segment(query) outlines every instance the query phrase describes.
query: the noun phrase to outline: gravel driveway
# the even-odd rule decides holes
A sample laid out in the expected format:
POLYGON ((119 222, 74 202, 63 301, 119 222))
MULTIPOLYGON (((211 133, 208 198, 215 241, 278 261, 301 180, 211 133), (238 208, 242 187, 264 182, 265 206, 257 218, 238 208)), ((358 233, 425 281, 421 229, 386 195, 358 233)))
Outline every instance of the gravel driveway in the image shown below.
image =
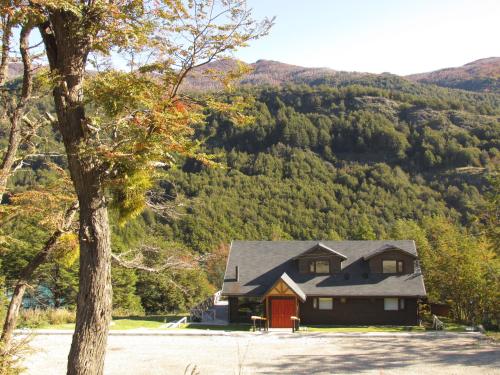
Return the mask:
MULTIPOLYGON (((178 334, 152 336, 134 335, 113 335, 109 337, 105 371, 106 375, 173 375, 186 373, 203 375, 212 374, 342 374, 346 373, 365 374, 500 374, 500 346, 476 334, 458 334, 380 335, 341 335, 314 332, 294 334, 286 332, 272 332, 265 334, 236 332, 232 333, 220 332, 213 334, 182 334, 178 334), (186 371, 188 365, 191 370, 195 365, 198 372, 186 371)), ((64 374, 71 335, 36 335, 30 345, 37 350, 25 362, 28 374, 45 375, 64 374)))

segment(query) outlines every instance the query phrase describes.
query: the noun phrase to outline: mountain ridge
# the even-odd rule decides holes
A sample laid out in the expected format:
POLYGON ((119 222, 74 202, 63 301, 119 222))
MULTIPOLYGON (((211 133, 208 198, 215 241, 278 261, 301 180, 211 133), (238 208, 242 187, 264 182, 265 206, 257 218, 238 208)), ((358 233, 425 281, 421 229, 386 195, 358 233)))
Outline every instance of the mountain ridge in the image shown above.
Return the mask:
MULTIPOLYGON (((500 57, 490 57, 473 61, 458 67, 449 67, 428 72, 418 73, 403 76, 385 72, 380 74, 364 72, 335 70, 327 67, 305 67, 272 60, 260 59, 253 63, 247 63, 234 59, 221 59, 195 69, 187 76, 183 85, 183 91, 206 91, 221 89, 223 85, 220 81, 214 80, 211 76, 236 69, 240 64, 249 68, 250 72, 246 74, 236 81, 237 86, 279 86, 289 84, 306 84, 313 85, 326 84, 334 86, 359 83, 358 81, 384 79, 391 80, 397 80, 415 84, 434 85, 447 88, 458 89, 475 92, 500 94, 500 57)), ((22 74, 22 64, 12 62, 9 66, 9 76, 15 78, 22 74)))
POLYGON ((491 92, 500 93, 500 57, 490 57, 473 61, 458 67, 445 68, 429 72, 413 74, 404 77, 412 81, 427 84, 435 84, 443 87, 464 89, 470 91, 491 92))
POLYGON ((500 57, 491 57, 470 62, 460 67, 445 68, 434 71, 403 76, 390 73, 374 73, 350 71, 341 71, 325 67, 317 68, 303 67, 272 60, 260 59, 253 63, 249 64, 233 59, 221 60, 196 69, 187 79, 184 85, 185 90, 207 90, 220 88, 222 86, 206 76, 207 72, 218 71, 228 71, 236 68, 238 63, 250 68, 250 72, 237 81, 237 85, 250 86, 268 85, 277 86, 288 84, 330 84, 337 85, 345 83, 351 84, 363 79, 394 78, 417 84, 433 84, 442 87, 460 89, 476 92, 500 93, 500 57))

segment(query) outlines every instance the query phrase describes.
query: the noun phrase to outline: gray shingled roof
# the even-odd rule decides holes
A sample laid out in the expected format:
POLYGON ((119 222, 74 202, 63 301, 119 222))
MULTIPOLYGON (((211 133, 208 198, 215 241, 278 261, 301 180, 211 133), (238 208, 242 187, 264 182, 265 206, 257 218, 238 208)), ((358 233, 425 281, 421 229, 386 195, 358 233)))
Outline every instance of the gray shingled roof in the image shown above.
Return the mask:
POLYGON ((292 259, 318 244, 318 241, 236 241, 232 243, 224 280, 223 295, 239 295, 261 297, 285 272, 307 296, 398 296, 405 297, 426 295, 422 274, 417 266, 414 274, 393 275, 369 273, 368 263, 364 258, 385 245, 398 248, 417 257, 414 241, 408 240, 390 241, 382 240, 380 241, 321 241, 321 243, 337 252, 345 255, 347 259, 342 262, 342 269, 340 273, 332 275, 322 275, 300 274, 292 259), (239 270, 239 280, 235 280, 235 269, 237 265, 239 270), (349 275, 347 280, 345 274, 349 275))
POLYGON ((296 259, 305 256, 313 250, 317 249, 315 248, 320 248, 325 250, 330 253, 339 257, 345 260, 348 258, 344 255, 325 245, 321 242, 318 242, 316 245, 309 249, 308 249, 302 253, 292 259, 296 259))
POLYGON ((394 250, 399 251, 414 257, 414 258, 418 258, 417 257, 416 253, 410 252, 406 250, 402 249, 391 244, 390 244, 385 243, 387 244, 385 244, 379 248, 368 254, 363 257, 364 260, 368 260, 373 257, 382 253, 388 250, 394 250))

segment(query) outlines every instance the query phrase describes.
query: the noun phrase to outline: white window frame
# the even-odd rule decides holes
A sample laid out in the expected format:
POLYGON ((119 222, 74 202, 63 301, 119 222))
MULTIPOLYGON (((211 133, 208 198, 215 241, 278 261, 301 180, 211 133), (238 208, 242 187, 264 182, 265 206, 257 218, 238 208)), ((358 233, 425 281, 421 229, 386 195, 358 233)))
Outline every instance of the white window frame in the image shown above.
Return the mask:
POLYGON ((399 299, 396 297, 387 297, 389 298, 384 298, 384 310, 387 311, 398 311, 399 309, 399 299))
POLYGON ((320 274, 326 274, 330 273, 330 264, 329 260, 319 260, 315 261, 315 273, 320 274), (325 263, 324 265, 328 266, 327 267, 327 271, 323 272, 319 272, 318 269, 318 263, 325 263))
POLYGON ((333 308, 333 298, 327 297, 319 297, 318 299, 318 303, 317 305, 319 310, 332 310, 333 308))
MULTIPOLYGON (((386 274, 390 274, 397 273, 397 262, 396 260, 392 260, 386 259, 387 260, 382 260, 382 273, 386 274), (384 264, 384 263, 388 263, 390 262, 394 264, 394 271, 389 271, 385 269, 384 264)), ((391 268, 392 270, 392 265, 391 268)))

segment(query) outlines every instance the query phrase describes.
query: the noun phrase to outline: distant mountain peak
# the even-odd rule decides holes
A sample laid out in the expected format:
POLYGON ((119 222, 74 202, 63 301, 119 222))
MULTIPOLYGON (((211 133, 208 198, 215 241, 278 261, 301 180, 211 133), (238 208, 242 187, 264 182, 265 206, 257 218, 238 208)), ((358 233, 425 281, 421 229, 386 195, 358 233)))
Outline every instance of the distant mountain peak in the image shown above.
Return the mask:
POLYGON ((412 81, 422 83, 435 84, 440 86, 463 89, 473 91, 491 92, 500 93, 500 57, 490 57, 473 61, 462 66, 442 69, 425 73, 413 74, 405 77, 412 81))

